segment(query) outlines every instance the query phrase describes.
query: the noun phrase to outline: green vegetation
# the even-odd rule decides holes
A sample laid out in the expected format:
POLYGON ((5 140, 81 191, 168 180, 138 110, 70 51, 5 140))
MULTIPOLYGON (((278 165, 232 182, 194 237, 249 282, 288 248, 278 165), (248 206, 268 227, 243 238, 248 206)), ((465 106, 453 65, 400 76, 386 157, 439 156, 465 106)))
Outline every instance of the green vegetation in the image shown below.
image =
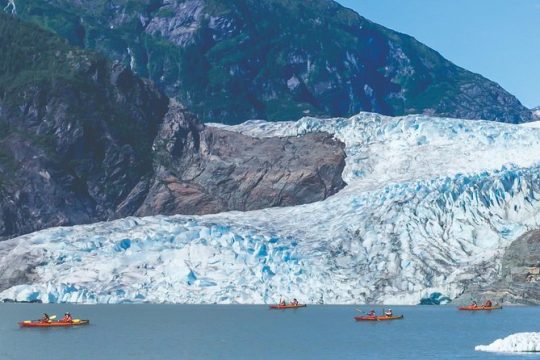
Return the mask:
MULTIPOLYGON (((20 21, 0 13, 0 61, 0 92, 5 96, 29 85, 48 83, 53 84, 62 80, 76 80, 77 75, 69 65, 69 58, 62 53, 69 50, 67 43, 46 31, 20 25, 20 21), (32 44, 32 46, 13 46, 19 44, 32 44)), ((79 50, 71 50, 74 58, 79 50)))
POLYGON ((175 14, 174 13, 172 10, 165 8, 164 9, 160 9, 156 14, 157 17, 168 18, 174 17, 175 14))
MULTIPOLYGON (((126 97, 143 95, 138 88, 142 82, 126 72, 125 86, 119 83, 118 88, 110 80, 111 66, 103 57, 82 49, 75 48, 48 30, 24 23, 16 18, 0 13, 0 86, 0 106, 5 108, 5 112, 10 115, 0 119, 0 141, 11 134, 15 134, 45 152, 50 160, 62 162, 61 155, 57 151, 58 134, 54 126, 55 120, 55 109, 48 105, 61 106, 64 112, 60 115, 65 127, 79 127, 89 134, 90 138, 86 144, 88 153, 81 156, 89 156, 93 153, 98 154, 103 130, 96 122, 105 121, 108 130, 119 146, 129 145, 133 150, 138 162, 131 170, 135 174, 144 174, 151 171, 151 146, 159 119, 159 111, 165 112, 156 107, 166 108, 166 99, 156 105, 154 97, 145 98, 149 103, 137 104, 135 98, 131 104, 126 97), (39 128, 29 128, 27 124, 22 123, 25 115, 21 110, 31 105, 47 121, 39 128), (156 112, 156 119, 136 119, 142 116, 150 117, 152 112, 156 112), (141 114, 145 110, 149 114, 141 114), (144 110, 137 106, 146 107, 144 110)), ((83 159, 66 159, 66 167, 70 164, 91 163, 83 159)), ((3 155, 0 159, 4 164, 7 157, 3 155)))
POLYGON ((0 123, 0 141, 4 139, 8 136, 10 132, 10 128, 9 124, 1 122, 0 123))

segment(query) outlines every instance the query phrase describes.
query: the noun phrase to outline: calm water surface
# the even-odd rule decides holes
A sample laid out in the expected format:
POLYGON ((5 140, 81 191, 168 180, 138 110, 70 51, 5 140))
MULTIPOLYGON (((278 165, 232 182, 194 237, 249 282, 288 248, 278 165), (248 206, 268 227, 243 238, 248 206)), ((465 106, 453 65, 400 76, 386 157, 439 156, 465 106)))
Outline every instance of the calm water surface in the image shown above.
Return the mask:
POLYGON ((109 359, 128 360, 207 359, 514 359, 540 359, 540 355, 508 355, 474 352, 474 345, 488 343, 516 332, 540 331, 540 308, 526 307, 509 307, 494 312, 458 312, 455 307, 393 307, 394 313, 405 315, 405 319, 396 321, 360 323, 353 321, 357 306, 313 306, 296 310, 268 310, 267 306, 213 305, 52 305, 30 304, 0 304, 0 360, 37 359, 109 359), (19 329, 17 321, 39 317, 43 311, 60 316, 66 311, 71 311, 74 317, 92 320, 89 326, 75 328, 19 329))

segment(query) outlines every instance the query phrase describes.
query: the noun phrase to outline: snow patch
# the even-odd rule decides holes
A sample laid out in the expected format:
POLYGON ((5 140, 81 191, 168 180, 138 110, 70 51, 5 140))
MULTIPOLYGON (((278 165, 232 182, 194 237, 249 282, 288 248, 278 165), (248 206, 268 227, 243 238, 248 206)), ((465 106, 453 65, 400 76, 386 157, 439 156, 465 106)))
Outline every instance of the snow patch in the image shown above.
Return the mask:
POLYGON ((8 0, 7 5, 4 7, 3 11, 7 13, 7 12, 11 12, 11 14, 16 15, 17 13, 16 7, 15 0, 8 0))
POLYGON ((136 64, 135 59, 133 52, 130 47, 127 47, 127 51, 130 58, 130 68, 133 72, 136 64))
POLYGON ((296 89, 301 83, 299 79, 294 75, 292 76, 287 81, 287 87, 292 91, 296 89))
POLYGON ((533 119, 540 120, 540 107, 537 107, 532 109, 533 119))

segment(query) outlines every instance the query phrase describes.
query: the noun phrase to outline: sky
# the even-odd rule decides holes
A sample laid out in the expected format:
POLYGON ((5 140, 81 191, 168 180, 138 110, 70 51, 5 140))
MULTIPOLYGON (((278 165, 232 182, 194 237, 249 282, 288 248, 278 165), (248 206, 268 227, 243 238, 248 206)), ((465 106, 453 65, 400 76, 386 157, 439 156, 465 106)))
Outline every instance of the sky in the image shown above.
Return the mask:
POLYGON ((361 15, 377 23, 397 31, 413 36, 418 40, 436 50, 455 64, 482 75, 496 82, 519 99, 527 107, 540 106, 540 0, 337 0, 343 5, 356 11, 361 15))

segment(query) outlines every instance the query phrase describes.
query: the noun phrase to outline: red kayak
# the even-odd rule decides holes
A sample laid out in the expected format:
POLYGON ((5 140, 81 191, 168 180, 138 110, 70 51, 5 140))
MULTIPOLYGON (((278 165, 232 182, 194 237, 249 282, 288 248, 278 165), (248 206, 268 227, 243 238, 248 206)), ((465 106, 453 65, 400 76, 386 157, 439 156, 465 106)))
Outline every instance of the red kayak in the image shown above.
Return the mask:
POLYGON ((70 327, 74 326, 87 325, 89 324, 89 320, 83 320, 75 319, 70 322, 54 321, 48 322, 44 322, 39 320, 35 321, 26 320, 18 323, 22 327, 45 328, 48 327, 70 327))
POLYGON ((305 307, 307 306, 306 304, 302 304, 294 305, 288 304, 290 305, 269 305, 270 309, 293 309, 305 307))
POLYGON ((493 310, 502 309, 502 305, 496 304, 498 305, 490 306, 471 306, 473 305, 458 307, 459 310, 470 311, 479 311, 484 310, 488 311, 493 310))
POLYGON ((404 315, 398 315, 388 316, 384 315, 380 316, 364 315, 366 316, 357 316, 353 318, 357 321, 381 321, 392 320, 403 319, 404 315))

